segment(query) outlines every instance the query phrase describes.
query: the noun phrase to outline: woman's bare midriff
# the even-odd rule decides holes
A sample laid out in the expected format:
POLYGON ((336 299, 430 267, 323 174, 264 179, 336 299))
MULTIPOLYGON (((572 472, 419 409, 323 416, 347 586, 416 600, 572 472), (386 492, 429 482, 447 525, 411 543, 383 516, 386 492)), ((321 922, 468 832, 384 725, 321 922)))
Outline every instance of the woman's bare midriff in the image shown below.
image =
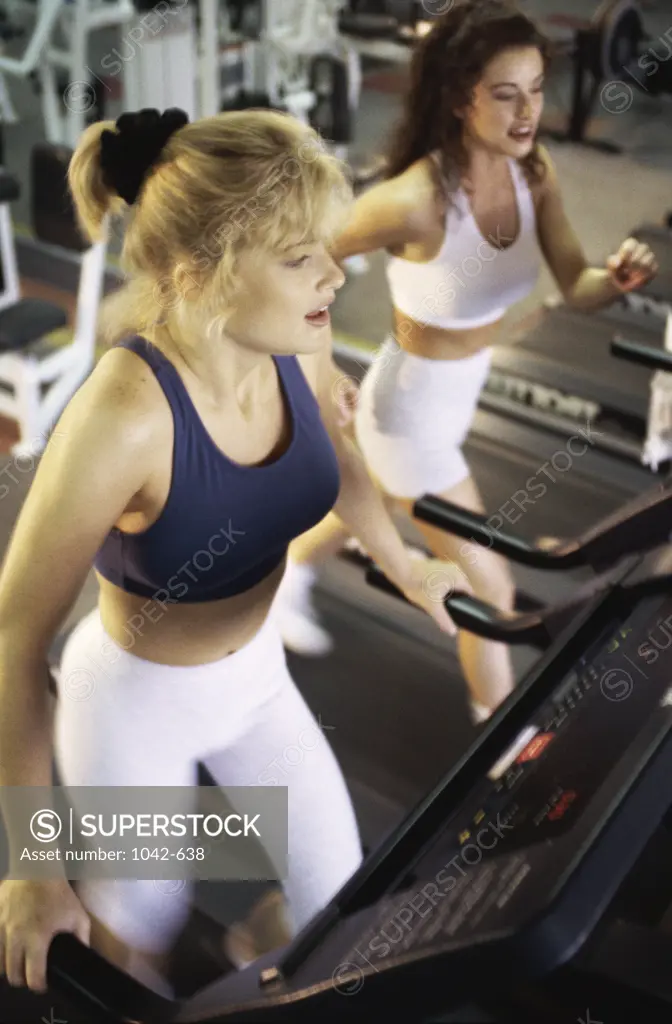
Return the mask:
POLYGON ((464 359, 474 355, 480 351, 495 344, 498 340, 503 318, 486 326, 461 330, 451 330, 433 327, 413 320, 395 308, 393 312, 394 324, 394 335, 401 348, 411 354, 427 359, 440 361, 464 359))
POLYGON ((213 602, 181 603, 164 600, 158 590, 159 598, 146 598, 127 593, 97 574, 100 586, 99 607, 103 626, 112 639, 127 651, 145 660, 173 666, 201 665, 219 660, 240 649, 252 640, 265 621, 284 572, 284 560, 271 575, 243 594, 213 602))

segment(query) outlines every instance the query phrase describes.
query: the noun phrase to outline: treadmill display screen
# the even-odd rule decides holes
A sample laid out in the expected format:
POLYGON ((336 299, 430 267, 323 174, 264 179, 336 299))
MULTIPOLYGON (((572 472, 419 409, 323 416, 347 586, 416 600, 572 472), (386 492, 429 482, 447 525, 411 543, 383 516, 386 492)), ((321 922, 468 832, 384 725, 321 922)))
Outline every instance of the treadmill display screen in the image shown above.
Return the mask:
POLYGON ((672 703, 672 597, 658 595, 642 601, 622 625, 605 633, 556 690, 552 699, 487 775, 495 787, 489 813, 495 809, 507 827, 506 847, 510 850, 553 839, 570 828, 658 706, 672 703))

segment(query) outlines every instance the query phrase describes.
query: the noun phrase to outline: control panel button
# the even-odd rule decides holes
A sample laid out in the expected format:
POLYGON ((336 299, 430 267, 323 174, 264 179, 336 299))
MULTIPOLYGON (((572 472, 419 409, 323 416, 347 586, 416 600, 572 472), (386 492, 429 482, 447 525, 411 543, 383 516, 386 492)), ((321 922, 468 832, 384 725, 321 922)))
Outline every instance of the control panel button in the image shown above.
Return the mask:
POLYGON ((496 781, 509 769, 519 755, 538 732, 538 727, 534 726, 528 726, 523 730, 512 744, 496 762, 491 767, 486 776, 492 781, 496 781))

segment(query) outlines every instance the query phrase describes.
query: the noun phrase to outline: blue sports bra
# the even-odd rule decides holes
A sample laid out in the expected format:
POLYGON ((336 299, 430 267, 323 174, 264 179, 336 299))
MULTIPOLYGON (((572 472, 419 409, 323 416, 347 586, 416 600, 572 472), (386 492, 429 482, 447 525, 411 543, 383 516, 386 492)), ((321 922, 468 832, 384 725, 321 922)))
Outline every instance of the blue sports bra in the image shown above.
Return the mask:
POLYGON ((174 365, 146 339, 135 337, 120 344, 145 360, 154 372, 172 410, 174 425, 174 441, 171 485, 166 504, 158 519, 144 532, 134 535, 113 527, 93 561, 99 575, 128 592, 163 602, 201 602, 218 600, 247 591, 274 571, 284 558, 290 541, 318 523, 332 508, 339 494, 340 478, 337 457, 322 421, 318 404, 295 356, 273 357, 292 422, 292 436, 286 452, 272 462, 254 467, 237 464, 222 453, 209 435, 174 365))

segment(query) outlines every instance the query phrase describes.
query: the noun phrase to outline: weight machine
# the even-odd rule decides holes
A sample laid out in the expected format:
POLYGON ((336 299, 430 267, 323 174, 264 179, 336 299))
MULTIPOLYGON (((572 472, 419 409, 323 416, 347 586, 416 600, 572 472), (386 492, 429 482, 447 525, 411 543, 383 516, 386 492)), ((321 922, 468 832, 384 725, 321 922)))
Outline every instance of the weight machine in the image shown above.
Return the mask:
MULTIPOLYGON (((125 41, 133 46, 133 56, 124 66, 124 110, 135 110, 145 107, 154 107, 162 110, 174 107, 182 108, 192 121, 203 115, 203 97, 205 93, 205 83, 201 83, 201 92, 199 96, 199 70, 197 40, 197 22, 198 8, 185 0, 174 6, 150 0, 136 0, 134 21, 125 41)), ((211 26, 202 17, 201 26, 201 37, 204 46, 211 26)))
POLYGON ((103 82, 90 68, 89 46, 92 33, 107 28, 130 29, 137 14, 131 0, 37 0, 33 26, 28 43, 21 57, 10 57, 0 53, 0 75, 18 78, 32 78, 40 94, 47 141, 56 145, 65 145, 73 148, 98 103, 99 87, 103 82), (92 76, 98 80, 96 86, 92 76))
MULTIPOLYGON (((20 5, 21 13, 35 11, 27 46, 19 58, 0 53, 0 87, 6 76, 33 79, 41 97, 47 142, 73 148, 89 120, 103 115, 102 108, 111 79, 123 74, 123 109, 182 107, 192 119, 213 115, 227 107, 268 106, 283 109, 315 127, 342 158, 346 157, 361 88, 360 58, 356 48, 340 30, 338 21, 346 0, 197 0, 161 0, 41 0, 20 5), (106 28, 118 28, 122 41, 97 64, 90 55, 91 33, 106 28)), ((14 119, 7 95, 0 88, 0 103, 6 123, 14 119)))
MULTIPOLYGON (((34 10, 34 24, 22 57, 0 56, 0 105, 6 122, 14 119, 7 95, 2 90, 5 76, 32 78, 40 92, 47 142, 73 149, 88 121, 104 116, 102 108, 113 77, 123 76, 123 109, 182 107, 192 121, 231 107, 265 106, 283 109, 317 129, 339 158, 346 161, 361 89, 360 55, 340 29, 338 21, 346 0, 197 0, 158 0, 39 0, 19 6, 21 13, 34 10), (117 29, 122 40, 97 63, 89 55, 92 32, 107 28, 117 29)), ((354 185, 361 187, 374 178, 379 168, 352 170, 354 185)), ((350 271, 367 269, 365 259, 349 260, 350 271)))
MULTIPOLYGON (((226 107, 265 106, 285 110, 316 129, 340 160, 348 161, 348 149, 354 134, 354 118, 359 104, 362 77, 360 55, 352 40, 341 31, 341 21, 345 0, 229 0, 223 43, 218 46, 217 0, 200 0, 201 20, 200 51, 203 105, 204 116, 226 107), (238 56, 238 90, 229 85, 229 95, 223 96, 221 86, 221 68, 230 65, 232 51, 238 56)), ((379 165, 356 168, 351 165, 353 185, 360 190, 375 179, 381 169, 379 165)), ((351 273, 364 273, 368 268, 366 257, 353 257, 345 262, 351 273)))
POLYGON ((629 109, 636 93, 653 97, 672 93, 672 40, 653 40, 645 31, 640 7, 636 0, 604 0, 588 24, 576 31, 571 49, 573 69, 572 101, 567 128, 560 132, 544 129, 543 133, 557 141, 578 143, 609 153, 621 153, 623 148, 607 140, 588 138, 586 132, 598 101, 607 113, 621 114, 629 109), (667 53, 660 53, 661 48, 667 48, 667 53))
POLYGON ((250 0, 246 3, 231 0, 223 10, 218 9, 218 0, 200 0, 200 68, 203 85, 201 115, 210 116, 224 107, 265 106, 286 110, 299 119, 314 126, 342 157, 352 136, 352 118, 358 106, 361 87, 361 70, 358 51, 340 31, 338 18, 346 0, 250 0), (225 92, 222 88, 222 70, 238 63, 238 90, 230 84, 225 92))
POLYGON ((89 244, 82 239, 78 229, 72 204, 66 200, 66 179, 70 150, 42 142, 31 153, 31 186, 32 226, 36 238, 44 244, 77 253, 81 264, 70 340, 60 344, 55 332, 65 329, 68 322, 68 311, 49 300, 24 298, 21 294, 8 205, 18 197, 18 187, 9 174, 0 174, 0 212, 2 216, 2 269, 6 284, 4 293, 0 294, 0 413, 17 422, 19 436, 11 451, 16 457, 35 456, 41 452, 56 421, 71 398, 94 367, 97 317, 103 290, 108 237, 106 229, 102 241, 89 244))

